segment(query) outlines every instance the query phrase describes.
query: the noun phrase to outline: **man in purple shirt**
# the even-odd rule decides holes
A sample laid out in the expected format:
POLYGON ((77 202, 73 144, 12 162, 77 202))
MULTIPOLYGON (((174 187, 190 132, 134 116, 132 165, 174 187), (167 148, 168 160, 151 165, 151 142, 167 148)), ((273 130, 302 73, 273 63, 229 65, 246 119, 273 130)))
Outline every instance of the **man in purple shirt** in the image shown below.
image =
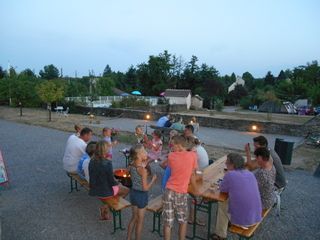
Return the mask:
POLYGON ((229 219, 232 224, 240 226, 247 227, 255 224, 261 221, 261 217, 262 209, 260 195, 257 182, 255 176, 249 171, 244 169, 244 160, 241 155, 234 153, 230 153, 227 157, 226 164, 228 171, 225 175, 223 180, 220 185, 220 191, 228 194, 228 201, 218 203, 218 209, 215 232, 212 236, 212 239, 226 239, 229 219))

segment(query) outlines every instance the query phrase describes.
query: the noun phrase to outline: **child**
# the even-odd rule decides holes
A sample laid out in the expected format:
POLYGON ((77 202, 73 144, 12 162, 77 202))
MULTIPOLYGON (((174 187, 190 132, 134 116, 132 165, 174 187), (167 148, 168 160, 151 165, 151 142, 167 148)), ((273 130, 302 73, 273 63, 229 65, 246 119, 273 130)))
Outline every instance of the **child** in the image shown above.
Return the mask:
POLYGON ((199 123, 197 121, 196 117, 193 116, 191 119, 190 124, 191 125, 194 127, 194 132, 197 133, 199 132, 199 123))
POLYGON ((112 141, 111 137, 112 131, 112 129, 107 127, 105 127, 105 129, 104 127, 102 131, 103 139, 103 140, 107 142, 111 145, 108 152, 109 158, 112 159, 112 147, 116 145, 117 144, 119 143, 116 141, 112 141))
POLYGON ((86 179, 89 183, 89 163, 91 158, 93 157, 96 146, 96 142, 89 142, 86 148, 86 152, 81 158, 78 164, 77 172, 79 176, 83 179, 86 179))
POLYGON ((137 139, 137 142, 143 144, 147 142, 148 142, 148 138, 146 134, 145 134, 143 130, 143 126, 139 125, 137 127, 136 125, 135 131, 135 135, 137 139))
POLYGON ((132 211, 132 216, 128 228, 127 239, 130 240, 134 230, 135 232, 135 240, 141 240, 141 233, 143 226, 144 216, 145 212, 145 208, 148 203, 148 191, 157 179, 156 175, 153 175, 152 179, 148 184, 147 179, 147 175, 148 175, 147 171, 143 165, 143 161, 147 160, 147 154, 142 144, 138 144, 130 149, 130 158, 132 159, 132 163, 129 167, 132 183, 132 188, 130 191, 130 199, 132 206, 133 204, 132 211))
POLYGON ((172 148, 173 152, 170 153, 168 157, 168 166, 171 170, 171 174, 169 179, 167 183, 163 198, 163 209, 164 231, 164 239, 171 239, 171 229, 173 225, 175 217, 176 216, 179 223, 179 239, 185 239, 186 232, 187 228, 188 212, 188 186, 190 181, 194 188, 196 185, 196 178, 195 171, 197 167, 197 159, 195 151, 186 151, 186 142, 184 136, 174 136, 172 140, 173 147, 172 148))
POLYGON ((162 149, 162 143, 163 145, 161 138, 161 131, 159 130, 154 130, 154 132, 152 134, 152 140, 147 143, 147 146, 150 150, 148 154, 148 158, 149 162, 152 161, 157 160, 160 158, 162 149))
MULTIPOLYGON (((107 142, 103 141, 99 141, 96 146, 95 152, 93 157, 89 164, 89 182, 90 186, 89 195, 93 196, 97 196, 104 203, 109 198, 115 196, 119 196, 123 197, 127 195, 129 191, 129 189, 125 187, 120 184, 114 179, 113 168, 111 159, 107 157, 111 146, 107 142)), ((108 204, 107 206, 106 204, 100 208, 100 214, 101 220, 110 220, 108 204)))

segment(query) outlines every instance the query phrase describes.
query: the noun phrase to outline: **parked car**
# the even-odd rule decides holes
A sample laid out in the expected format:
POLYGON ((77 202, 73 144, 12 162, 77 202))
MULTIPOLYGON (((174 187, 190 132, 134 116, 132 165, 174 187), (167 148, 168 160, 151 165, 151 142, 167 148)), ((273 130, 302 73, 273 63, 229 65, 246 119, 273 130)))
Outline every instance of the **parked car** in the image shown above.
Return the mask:
POLYGON ((314 115, 319 115, 320 113, 320 106, 316 106, 315 108, 314 106, 313 112, 314 110, 314 115))
POLYGON ((302 106, 297 109, 298 115, 313 115, 314 113, 314 111, 312 107, 306 106, 302 106))

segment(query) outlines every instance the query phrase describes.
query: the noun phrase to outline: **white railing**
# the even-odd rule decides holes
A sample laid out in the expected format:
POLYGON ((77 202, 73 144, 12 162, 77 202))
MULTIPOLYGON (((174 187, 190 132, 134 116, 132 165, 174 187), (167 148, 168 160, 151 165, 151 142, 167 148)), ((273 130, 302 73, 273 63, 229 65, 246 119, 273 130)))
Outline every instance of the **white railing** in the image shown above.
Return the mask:
POLYGON ((97 99, 91 103, 90 98, 89 96, 85 96, 83 97, 66 97, 65 100, 68 101, 73 101, 75 102, 84 104, 88 106, 92 106, 90 105, 93 104, 93 107, 109 107, 111 106, 113 101, 120 101, 124 98, 133 97, 140 99, 142 99, 149 102, 151 106, 153 106, 157 105, 158 99, 160 97, 146 96, 101 96, 97 97, 97 99))

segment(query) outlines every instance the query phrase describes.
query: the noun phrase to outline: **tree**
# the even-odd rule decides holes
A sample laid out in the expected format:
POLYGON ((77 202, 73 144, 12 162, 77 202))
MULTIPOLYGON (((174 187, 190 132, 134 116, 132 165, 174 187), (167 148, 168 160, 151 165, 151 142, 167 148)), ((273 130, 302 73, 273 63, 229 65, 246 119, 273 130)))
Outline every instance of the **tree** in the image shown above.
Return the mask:
POLYGON ((106 77, 111 75, 112 73, 111 67, 107 64, 103 72, 103 77, 106 77))
POLYGON ((26 69, 19 73, 21 74, 18 75, 23 75, 29 77, 36 77, 36 76, 32 70, 28 68, 26 69))
POLYGON ((245 82, 245 85, 248 90, 249 91, 253 90, 255 87, 255 80, 251 73, 248 72, 244 72, 246 73, 243 73, 242 78, 245 82))
POLYGON ((126 73, 125 76, 126 81, 128 90, 131 91, 135 89, 136 89, 140 88, 138 87, 137 70, 132 66, 130 66, 130 67, 126 73))
POLYGON ((4 78, 5 76, 5 72, 0 65, 0 79, 4 78))
POLYGON ((40 70, 39 74, 41 78, 49 80, 52 79, 59 78, 59 72, 58 68, 53 65, 54 64, 52 64, 44 66, 44 70, 40 70))
POLYGON ((267 75, 265 77, 264 81, 266 85, 271 85, 272 87, 275 83, 275 78, 272 74, 271 71, 268 71, 267 75))
POLYGON ((115 86, 114 81, 109 77, 102 77, 97 80, 96 87, 97 95, 100 96, 108 96, 113 94, 112 88, 115 86))
POLYGON ((52 102, 54 102, 63 99, 64 95, 64 90, 62 86, 58 86, 58 84, 52 81, 44 81, 38 85, 36 89, 37 93, 41 100, 47 104, 47 108, 49 112, 49 118, 48 120, 50 123, 51 119, 51 106, 52 102))
POLYGON ((277 80, 278 82, 284 80, 286 80, 288 77, 287 78, 286 73, 282 70, 281 70, 277 78, 277 80))
POLYGON ((241 98, 247 96, 248 94, 248 93, 244 86, 238 84, 238 85, 235 86, 234 90, 233 90, 228 94, 229 100, 229 102, 235 104, 235 105, 239 104, 241 98))

